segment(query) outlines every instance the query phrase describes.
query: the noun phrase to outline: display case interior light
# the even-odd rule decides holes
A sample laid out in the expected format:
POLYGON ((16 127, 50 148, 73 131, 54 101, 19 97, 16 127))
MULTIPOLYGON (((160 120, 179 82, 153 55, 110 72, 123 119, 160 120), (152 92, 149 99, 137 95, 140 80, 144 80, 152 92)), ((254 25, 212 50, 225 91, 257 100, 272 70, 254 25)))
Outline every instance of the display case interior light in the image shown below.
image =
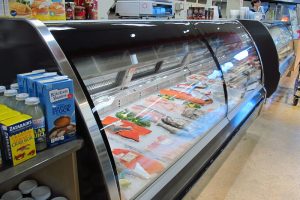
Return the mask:
POLYGON ((240 61, 246 58, 246 56, 247 58, 249 54, 248 53, 248 49, 247 49, 245 50, 244 50, 235 55, 234 58, 235 59, 239 61, 240 61))

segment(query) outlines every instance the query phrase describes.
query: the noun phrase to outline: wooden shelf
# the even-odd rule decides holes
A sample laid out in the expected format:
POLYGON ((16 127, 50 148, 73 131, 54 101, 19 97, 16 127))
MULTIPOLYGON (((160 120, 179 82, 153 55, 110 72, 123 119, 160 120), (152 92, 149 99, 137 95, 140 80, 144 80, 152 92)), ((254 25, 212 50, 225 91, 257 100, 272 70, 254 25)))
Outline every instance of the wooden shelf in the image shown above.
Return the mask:
POLYGON ((42 169, 48 166, 58 160, 71 154, 75 152, 81 148, 83 144, 83 140, 79 139, 73 141, 71 141, 53 148, 51 148, 37 154, 37 156, 25 162, 14 167, 11 167, 0 171, 0 186, 15 179, 21 179, 34 173, 41 169, 42 169))

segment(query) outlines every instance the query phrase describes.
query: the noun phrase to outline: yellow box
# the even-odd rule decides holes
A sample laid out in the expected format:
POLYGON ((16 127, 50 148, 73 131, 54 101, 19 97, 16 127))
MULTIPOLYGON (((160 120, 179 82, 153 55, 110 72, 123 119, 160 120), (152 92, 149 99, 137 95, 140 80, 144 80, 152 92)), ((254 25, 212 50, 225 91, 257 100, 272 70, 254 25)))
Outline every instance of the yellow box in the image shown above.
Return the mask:
POLYGON ((3 111, 3 113, 0 113, 0 124, 1 122, 1 121, 11 118, 15 117, 19 115, 21 115, 21 114, 20 112, 9 109, 10 110, 3 111))
POLYGON ((14 166, 19 164, 35 156, 36 156, 36 150, 34 138, 34 132, 32 126, 32 120, 31 116, 22 114, 12 118, 5 120, 1 122, 2 126, 1 126, 4 149, 4 161, 8 164, 13 164, 14 166))

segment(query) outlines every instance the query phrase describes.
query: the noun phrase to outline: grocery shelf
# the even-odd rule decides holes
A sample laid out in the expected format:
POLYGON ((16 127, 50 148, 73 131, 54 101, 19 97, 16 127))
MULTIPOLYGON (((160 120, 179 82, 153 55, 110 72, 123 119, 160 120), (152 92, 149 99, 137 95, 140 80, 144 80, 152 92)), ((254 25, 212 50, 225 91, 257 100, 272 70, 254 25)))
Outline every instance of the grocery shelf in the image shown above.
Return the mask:
POLYGON ((76 139, 78 140, 71 141, 56 147, 51 148, 39 153, 33 158, 25 162, 14 167, 11 167, 0 171, 0 185, 17 178, 22 178, 27 176, 35 172, 68 155, 74 152, 75 152, 81 148, 83 144, 83 140, 81 139, 76 139))

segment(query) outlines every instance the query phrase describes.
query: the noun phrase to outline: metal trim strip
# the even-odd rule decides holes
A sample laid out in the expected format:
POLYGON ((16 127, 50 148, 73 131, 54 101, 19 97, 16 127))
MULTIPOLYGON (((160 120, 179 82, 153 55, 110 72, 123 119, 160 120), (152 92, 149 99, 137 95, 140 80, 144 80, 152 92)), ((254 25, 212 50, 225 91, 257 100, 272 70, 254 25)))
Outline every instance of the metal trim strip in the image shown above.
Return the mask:
POLYGON ((73 79, 75 91, 75 96, 76 102, 79 108, 80 108, 81 114, 89 131, 89 133, 93 142, 95 150, 98 156, 98 162, 100 167, 102 168, 103 176, 105 180, 107 190, 109 194, 108 195, 111 199, 115 200, 120 199, 118 184, 115 178, 113 168, 104 142, 100 131, 89 104, 81 86, 71 66, 62 50, 53 36, 46 26, 41 21, 35 20, 25 20, 35 28, 40 36, 48 47, 56 62, 59 68, 63 73, 67 75, 72 79, 73 79))

